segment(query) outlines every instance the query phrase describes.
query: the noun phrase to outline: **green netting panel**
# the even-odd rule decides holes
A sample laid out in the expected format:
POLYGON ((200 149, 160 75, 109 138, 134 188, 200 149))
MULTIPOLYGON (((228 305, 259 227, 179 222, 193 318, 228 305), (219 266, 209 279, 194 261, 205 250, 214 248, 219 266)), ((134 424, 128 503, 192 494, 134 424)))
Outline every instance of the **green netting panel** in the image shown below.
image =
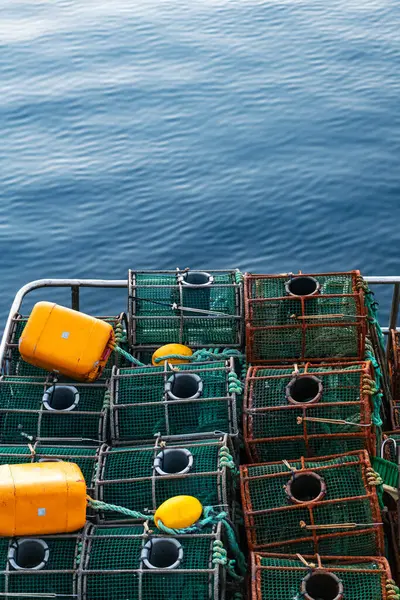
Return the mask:
POLYGON ((333 598, 332 588, 337 591, 336 585, 340 584, 343 588, 343 597, 347 600, 385 600, 391 597, 396 597, 393 586, 390 582, 391 576, 389 565, 384 558, 365 559, 358 557, 349 558, 345 557, 335 560, 331 558, 314 556, 307 556, 305 560, 315 566, 310 570, 298 557, 287 555, 281 558, 266 554, 252 554, 252 596, 254 600, 299 600, 304 598, 302 585, 305 578, 311 574, 314 578, 315 591, 311 597, 316 599, 333 598), (326 576, 318 580, 316 576, 322 573, 326 576))
POLYGON ((106 385, 99 383, 90 384, 57 382, 50 377, 46 378, 28 378, 4 376, 0 378, 0 441, 4 444, 24 443, 26 436, 31 436, 32 440, 47 441, 67 441, 82 444, 104 441, 105 435, 107 408, 109 394, 106 385), (73 397, 76 403, 72 410, 53 410, 46 408, 44 400, 47 391, 50 404, 54 402, 54 406, 68 406, 73 397))
POLYGON ((364 448, 374 452, 374 429, 371 424, 372 420, 369 390, 373 382, 369 363, 360 363, 323 365, 307 364, 307 372, 303 369, 296 374, 292 368, 254 367, 248 372, 244 406, 244 433, 250 457, 253 461, 268 461, 283 459, 295 459, 299 456, 320 456, 343 453, 364 448), (311 419, 323 419, 317 421, 311 419), (332 421, 343 421, 338 423, 332 421))
POLYGON ((197 282, 197 272, 191 271, 186 275, 182 272, 171 271, 167 272, 129 272, 129 311, 131 319, 131 343, 135 347, 162 345, 168 343, 183 343, 195 348, 209 346, 240 346, 242 342, 242 278, 238 271, 209 271, 212 280, 209 285, 207 274, 201 272, 199 282, 207 282, 204 287, 189 287, 180 281, 179 276, 194 278, 192 282, 197 282), (192 310, 172 308, 172 304, 192 310), (192 309, 198 309, 206 312, 196 312, 192 309))
MULTIPOLYGON (((17 315, 14 319, 9 338, 7 343, 3 365, 3 372, 11 376, 15 375, 21 377, 45 377, 49 375, 47 371, 32 365, 24 361, 21 357, 18 348, 18 344, 19 340, 28 320, 27 316, 17 315)), ((114 352, 112 353, 104 370, 101 376, 102 381, 110 377, 113 366, 121 367, 130 366, 124 357, 114 352)), ((122 326, 123 332, 122 340, 120 344, 124 349, 128 349, 126 341, 125 341, 127 334, 126 330, 125 317, 122 315, 114 317, 106 316, 102 316, 96 317, 111 324, 115 330, 118 325, 122 326)))
MULTIPOLYGON (((298 275, 288 274, 283 274, 279 275, 264 276, 252 275, 246 276, 246 291, 249 298, 254 299, 273 299, 285 297, 287 294, 285 287, 286 282, 298 275)), ((344 273, 314 274, 309 276, 314 277, 320 283, 321 289, 321 294, 330 295, 334 295, 353 294, 355 286, 355 277, 359 274, 357 270, 352 272, 344 273)))
POLYGON ((234 373, 233 360, 226 362, 216 362, 179 365, 178 371, 167 370, 163 367, 150 367, 131 369, 121 369, 112 377, 111 384, 112 389, 110 414, 112 440, 116 443, 134 441, 151 441, 157 433, 164 436, 203 433, 226 432, 232 434, 237 433, 236 409, 236 395, 228 391, 229 373, 234 373), (166 384, 170 378, 175 378, 174 374, 186 373, 200 378, 203 388, 199 398, 172 400, 165 390, 166 384))
POLYGON ((85 590, 87 600, 148 600, 216 600, 220 598, 219 572, 218 567, 212 564, 212 556, 213 542, 218 539, 218 535, 210 532, 199 535, 176 536, 168 538, 164 535, 146 535, 142 527, 133 527, 95 528, 90 532, 85 545, 85 567, 82 573, 82 590, 85 590), (181 558, 173 569, 148 568, 142 558, 143 548, 149 541, 151 545, 150 564, 157 564, 163 559, 168 565, 177 558, 177 554, 181 551, 181 558), (161 551, 159 540, 167 540, 161 551), (173 547, 173 539, 180 549, 173 547))
POLYGON ((26 538, 0 539, 0 554, 2 558, 2 563, 0 577, 0 592, 8 598, 16 597, 28 600, 31 594, 45 598, 45 594, 52 594, 56 597, 76 598, 76 570, 77 566, 76 553, 80 546, 81 537, 77 535, 65 535, 61 536, 47 536, 26 538), (17 570, 9 560, 9 554, 12 544, 16 544, 15 563, 20 566, 28 564, 25 560, 30 561, 32 565, 40 564, 41 558, 41 541, 47 545, 48 553, 48 560, 40 570, 31 569, 17 570), (27 547, 23 540, 33 540, 34 544, 27 547), (34 543, 39 539, 39 543, 34 543))
MULTIPOLYGON (((226 436, 220 439, 183 443, 168 443, 164 446, 158 445, 130 448, 113 448, 105 447, 101 450, 99 476, 96 488, 97 498, 103 501, 143 512, 145 510, 155 511, 162 502, 176 495, 188 495, 196 497, 205 506, 216 506, 231 513, 236 491, 236 465, 227 463, 227 451, 232 457, 233 451, 230 445, 229 438, 226 436)), ((122 515, 105 512, 102 518, 121 520, 122 515)))
POLYGON ((28 447, 19 445, 9 446, 0 445, 0 465, 7 464, 18 464, 34 462, 40 462, 59 460, 76 463, 80 468, 84 476, 88 488, 92 487, 94 477, 98 467, 97 458, 98 448, 94 447, 90 448, 86 447, 63 446, 51 447, 35 444, 33 454, 28 447))
POLYGON ((324 458, 312 460, 290 461, 290 468, 281 462, 262 465, 249 465, 241 467, 241 482, 245 521, 249 544, 252 549, 267 549, 278 552, 316 552, 326 555, 380 555, 383 549, 382 525, 377 525, 381 520, 376 490, 367 484, 367 469, 371 468, 366 451, 333 458, 324 458), (344 528, 340 524, 356 524, 356 527, 344 528))
POLYGON ((247 353, 248 361, 254 364, 293 361, 299 360, 352 359, 363 358, 366 328, 363 297, 357 289, 359 273, 354 272, 346 274, 312 275, 319 281, 321 287, 317 294, 302 297, 288 295, 284 285, 291 278, 287 275, 275 276, 247 275, 245 279, 245 290, 247 337, 247 353))

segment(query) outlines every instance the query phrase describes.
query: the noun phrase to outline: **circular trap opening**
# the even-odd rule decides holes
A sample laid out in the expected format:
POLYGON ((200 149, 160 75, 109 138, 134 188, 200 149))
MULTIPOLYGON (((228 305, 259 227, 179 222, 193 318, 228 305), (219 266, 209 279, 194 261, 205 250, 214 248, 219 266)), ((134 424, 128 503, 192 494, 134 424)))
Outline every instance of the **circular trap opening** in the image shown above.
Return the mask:
POLYGON ((296 296, 307 296, 316 294, 320 290, 320 285, 318 281, 313 277, 307 276, 297 276, 299 277, 294 277, 288 281, 285 285, 286 290, 288 294, 296 296))
POLYGON ((209 286, 213 282, 213 278, 210 274, 206 272, 196 271, 189 271, 180 276, 180 280, 183 285, 190 287, 202 287, 209 286))
POLYGON ((182 448, 177 448, 175 449, 166 449, 161 451, 156 457, 154 461, 154 465, 156 472, 162 475, 175 474, 183 474, 189 472, 193 464, 193 456, 189 450, 182 448))
POLYGON ((16 540, 11 546, 8 555, 9 562, 12 567, 17 570, 27 570, 25 569, 39 570, 43 568, 47 563, 49 556, 49 549, 47 543, 40 539, 31 539, 27 538, 25 539, 16 540))
POLYGON ((317 473, 311 472, 296 474, 288 483, 286 487, 286 491, 289 497, 293 502, 300 503, 320 500, 326 494, 326 485, 324 481, 317 473))
POLYGON ((79 402, 79 392, 74 386, 54 385, 47 389, 43 396, 43 403, 47 410, 68 411, 73 410, 79 402))
POLYGON ((323 572, 313 572, 303 579, 302 586, 302 593, 307 600, 340 600, 343 596, 343 587, 342 583, 337 576, 331 573, 323 572))
POLYGON ((183 557, 183 550, 181 544, 175 538, 153 538, 146 543, 142 550, 141 557, 146 567, 150 569, 173 569, 178 567, 183 557))
POLYGON ((285 391, 288 401, 295 404, 311 403, 315 403, 321 398, 323 389, 322 382, 317 377, 308 375, 294 377, 287 386, 285 391))
POLYGON ((165 389, 169 396, 173 399, 179 400, 180 399, 193 399, 198 397, 201 395, 203 388, 203 383, 201 379, 197 374, 187 373, 176 373, 168 379, 165 389))

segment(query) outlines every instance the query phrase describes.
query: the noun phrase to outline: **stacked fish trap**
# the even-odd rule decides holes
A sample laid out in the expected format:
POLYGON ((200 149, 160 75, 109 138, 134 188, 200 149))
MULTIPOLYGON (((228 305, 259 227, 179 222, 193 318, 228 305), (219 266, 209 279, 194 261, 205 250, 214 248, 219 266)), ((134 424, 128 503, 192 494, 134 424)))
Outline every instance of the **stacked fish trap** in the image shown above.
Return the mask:
POLYGON ((245 445, 251 464, 240 467, 241 490, 247 539, 252 559, 252 600, 304 598, 308 600, 372 599, 397 597, 397 590, 391 580, 388 563, 379 557, 384 553, 383 523, 380 509, 382 480, 371 465, 368 453, 373 457, 376 452, 376 427, 380 425, 380 391, 375 372, 376 362, 366 338, 370 314, 367 310, 364 295, 369 292, 358 270, 346 273, 283 275, 245 275, 246 356, 250 365, 246 379, 243 414, 245 445), (365 587, 362 594, 356 577, 365 569, 365 587))
POLYGON ((377 477, 371 466, 367 452, 361 451, 331 458, 327 456, 312 460, 288 461, 258 465, 241 466, 241 479, 242 497, 249 548, 253 550, 262 550, 283 553, 296 553, 347 556, 374 556, 383 554, 383 531, 376 488, 377 477))
POLYGON ((304 367, 289 368, 284 366, 252 367, 248 370, 244 403, 244 433, 249 457, 256 462, 277 460, 283 457, 289 459, 336 454, 366 448, 370 453, 375 454, 375 430, 372 420, 372 405, 371 398, 376 390, 370 361, 352 363, 326 363, 314 364, 306 363, 304 367))
POLYGON ((111 380, 111 402, 110 406, 111 438, 113 444, 146 442, 153 439, 159 433, 164 436, 191 436, 195 434, 207 434, 212 436, 216 431, 237 435, 236 396, 240 383, 235 373, 233 357, 228 361, 212 361, 205 363, 182 364, 172 367, 166 360, 163 366, 115 370, 111 380))
POLYGON ((109 394, 106 382, 97 382, 89 383, 60 381, 52 373, 47 376, 24 377, 0 376, 0 443, 5 444, 23 443, 27 440, 36 440, 41 442, 54 443, 66 441, 81 444, 89 444, 105 442, 107 437, 107 409, 109 394))
POLYGON ((248 362, 255 365, 291 362, 335 360, 362 360, 364 356, 366 325, 366 313, 361 279, 358 270, 346 273, 338 273, 311 275, 245 275, 245 286, 246 345, 248 362))
POLYGON ((242 275, 238 270, 209 272, 177 269, 176 271, 129 271, 129 302, 128 307, 130 331, 130 345, 136 352, 152 352, 162 344, 179 343, 187 345, 194 349, 209 347, 241 348, 243 335, 242 275))
POLYGON ((168 536, 149 532, 143 525, 121 526, 88 526, 78 534, 10 539, 0 538, 0 555, 3 566, 0 575, 0 593, 7 597, 38 597, 77 598, 89 600, 138 600, 142 599, 167 600, 174 598, 188 600, 224 600, 226 587, 225 573, 214 557, 223 543, 223 533, 220 526, 207 528, 197 535, 178 535, 168 536))
MULTIPOLYGON (((100 450, 93 487, 96 498, 109 504, 123 506, 129 509, 154 513, 158 507, 169 498, 179 495, 195 496, 203 506, 213 506, 227 512, 234 520, 236 504, 236 490, 238 470, 233 458, 233 450, 229 436, 225 435, 219 438, 181 441, 166 441, 160 438, 152 445, 113 448, 105 445, 100 450)), ((99 519, 119 521, 130 517, 114 512, 99 513, 99 519)))
POLYGON ((400 429, 400 332, 391 329, 389 333, 388 354, 388 363, 392 397, 392 426, 400 429))
POLYGON ((349 557, 322 557, 318 555, 304 556, 281 555, 262 553, 253 553, 251 569, 252 577, 252 600, 272 599, 277 600, 313 600, 317 599, 326 600, 399 600, 398 589, 392 579, 388 562, 385 558, 349 557))

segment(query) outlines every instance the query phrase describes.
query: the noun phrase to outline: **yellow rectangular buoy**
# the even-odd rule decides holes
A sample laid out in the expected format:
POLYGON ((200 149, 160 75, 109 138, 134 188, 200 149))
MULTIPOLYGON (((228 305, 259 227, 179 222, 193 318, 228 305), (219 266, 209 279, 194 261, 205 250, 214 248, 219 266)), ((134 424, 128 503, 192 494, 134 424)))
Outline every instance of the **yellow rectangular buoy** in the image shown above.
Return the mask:
POLYGON ((19 350, 22 357, 26 362, 49 371, 55 371, 77 380, 84 381, 92 381, 98 378, 104 368, 109 357, 114 340, 114 331, 110 324, 80 312, 53 303, 41 301, 35 305, 19 340, 19 350))
POLYGON ((18 536, 71 532, 82 528, 86 521, 86 484, 80 468, 75 463, 61 462, 45 462, 39 463, 0 465, 0 535, 9 537, 18 536))

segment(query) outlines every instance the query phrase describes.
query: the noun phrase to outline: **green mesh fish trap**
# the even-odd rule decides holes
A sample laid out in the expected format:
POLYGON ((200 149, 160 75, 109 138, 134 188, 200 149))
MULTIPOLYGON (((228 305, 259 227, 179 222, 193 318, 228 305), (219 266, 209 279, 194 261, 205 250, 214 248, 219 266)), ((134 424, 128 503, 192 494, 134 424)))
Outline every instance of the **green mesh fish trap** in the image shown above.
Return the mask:
MULTIPOLYGON (((6 345, 2 368, 3 373, 11 376, 26 377, 46 377, 49 373, 42 369, 28 363, 21 358, 18 347, 19 340, 25 327, 29 317, 16 314, 12 321, 12 325, 6 345)), ((127 319, 124 312, 117 316, 100 316, 95 318, 103 320, 112 325, 114 330, 115 336, 118 343, 122 348, 127 349, 127 319)), ((101 381, 110 377, 113 366, 124 367, 130 365, 123 356, 113 351, 101 376, 101 381)))
POLYGON ((254 462, 274 461, 281 458, 294 459, 301 455, 309 457, 343 453, 364 448, 375 455, 375 428, 372 421, 371 396, 375 388, 371 365, 368 361, 355 363, 307 364, 303 367, 252 367, 248 370, 244 402, 244 435, 249 457, 254 462))
MULTIPOLYGON (((187 495, 196 497, 204 506, 218 507, 232 515, 232 510, 236 496, 236 487, 238 471, 229 437, 226 435, 219 438, 185 442, 157 440, 155 444, 146 446, 111 448, 105 445, 100 449, 98 474, 95 483, 95 498, 104 502, 125 507, 132 510, 155 512, 158 506, 168 499, 178 495, 187 495)), ((120 520, 124 517, 118 513, 105 513, 99 518, 110 520, 120 520)))
POLYGON ((237 434, 236 392, 232 390, 237 388, 237 378, 234 368, 234 360, 217 362, 185 364, 172 367, 166 362, 160 367, 150 367, 114 370, 111 380, 111 397, 110 414, 111 436, 113 444, 154 440, 154 436, 158 434, 164 437, 173 435, 186 436, 193 434, 206 434, 213 436, 215 432, 237 434))
POLYGON ((108 387, 103 383, 93 383, 89 384, 57 381, 54 377, 25 377, 4 376, 0 378, 0 443, 5 444, 16 444, 31 440, 51 443, 65 441, 81 444, 91 444, 106 441, 107 411, 109 396, 108 387))
POLYGON ((316 361, 364 359, 366 327, 366 311, 364 303, 363 281, 358 270, 346 273, 337 273, 306 275, 285 274, 281 275, 245 275, 245 299, 246 345, 248 362, 255 364, 265 364, 312 360, 316 361))
POLYGON ((118 598, 125 600, 223 600, 226 582, 226 569, 215 560, 214 553, 221 545, 221 529, 209 530, 197 535, 185 535, 167 536, 163 534, 150 533, 141 526, 128 527, 93 527, 87 529, 82 557, 82 568, 78 582, 78 598, 90 600, 114 600, 118 598))
POLYGON ((89 493, 92 493, 93 484, 98 467, 98 457, 99 449, 97 446, 93 447, 80 447, 60 445, 61 446, 46 446, 38 443, 27 445, 9 445, 11 446, 0 445, 0 465, 10 464, 34 463, 63 461, 76 463, 80 468, 84 476, 89 493))
POLYGON ((206 528, 201 533, 170 536, 152 531, 142 525, 118 527, 87 525, 82 532, 75 534, 20 538, 0 538, 0 551, 2 566, 0 573, 0 594, 6 598, 21 598, 25 600, 33 598, 74 598, 78 600, 197 600, 225 600, 227 589, 239 589, 230 576, 230 568, 220 525, 214 528, 206 528))
POLYGON ((252 591, 252 600, 387 600, 399 600, 398 590, 392 578, 389 564, 385 558, 347 556, 339 557, 313 555, 309 556, 290 555, 280 556, 275 554, 259 553, 251 553, 252 591))
POLYGON ((376 488, 377 477, 372 469, 366 450, 335 457, 325 457, 313 460, 284 461, 259 465, 240 466, 241 491, 247 536, 250 549, 283 553, 287 552, 345 556, 352 555, 374 556, 383 554, 383 530, 376 488))
POLYGON ((77 598, 77 572, 79 561, 79 556, 82 545, 82 533, 77 534, 53 535, 39 537, 15 538, 0 538, 1 569, 0 574, 0 594, 7 599, 18 598, 25 600, 36 598, 77 598))
POLYGON ((205 272, 186 269, 182 271, 129 271, 129 300, 128 306, 130 330, 130 342, 133 348, 138 349, 152 348, 169 343, 183 343, 193 348, 212 347, 241 347, 243 339, 242 275, 238 270, 205 272))

